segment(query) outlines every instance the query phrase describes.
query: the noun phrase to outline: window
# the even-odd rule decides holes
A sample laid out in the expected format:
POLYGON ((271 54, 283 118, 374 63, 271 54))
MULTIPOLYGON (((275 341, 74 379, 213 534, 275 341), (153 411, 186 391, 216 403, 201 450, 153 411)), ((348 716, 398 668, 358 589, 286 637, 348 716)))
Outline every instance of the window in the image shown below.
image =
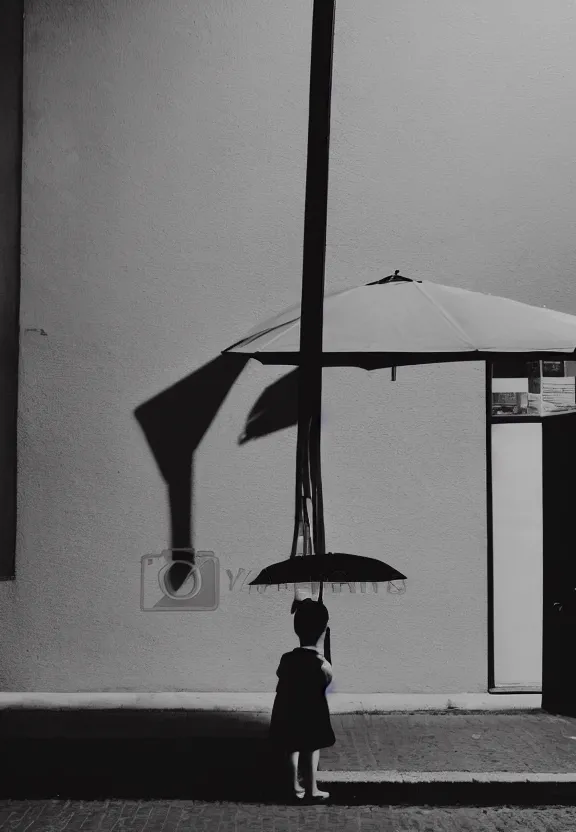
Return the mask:
POLYGON ((528 362, 511 359, 492 363, 491 396, 491 412, 493 417, 501 418, 520 417, 540 417, 576 411, 576 361, 536 361, 528 362))

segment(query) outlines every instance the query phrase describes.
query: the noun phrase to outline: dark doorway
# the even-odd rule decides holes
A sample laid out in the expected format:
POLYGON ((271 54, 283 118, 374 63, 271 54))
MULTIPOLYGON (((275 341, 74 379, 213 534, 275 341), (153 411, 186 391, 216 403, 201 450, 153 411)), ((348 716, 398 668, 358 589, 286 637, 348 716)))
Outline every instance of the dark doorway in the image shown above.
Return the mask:
POLYGON ((542 707, 550 712, 576 716, 576 663, 574 659, 574 648, 576 637, 576 510, 574 498, 574 482, 576 474, 576 413, 549 417, 542 419, 543 443, 543 580, 544 594, 543 617, 543 682, 542 707))

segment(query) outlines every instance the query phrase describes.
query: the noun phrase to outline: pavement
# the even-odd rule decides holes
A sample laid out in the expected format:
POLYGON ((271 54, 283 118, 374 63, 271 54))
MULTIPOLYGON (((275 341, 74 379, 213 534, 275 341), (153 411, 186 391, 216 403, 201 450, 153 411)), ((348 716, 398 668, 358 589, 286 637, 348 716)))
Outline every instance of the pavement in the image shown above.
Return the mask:
POLYGON ((576 808, 559 806, 539 807, 458 807, 308 806, 207 802, 183 800, 166 801, 158 800, 120 801, 13 800, 0 802, 0 832, 86 832, 91 829, 107 832, 226 832, 374 832, 482 832, 567 832, 576 828, 576 808))
MULTIPOLYGON (((4 761, 9 760, 0 779, 0 798, 29 799, 139 800, 144 797, 167 801, 181 800, 230 801, 287 804, 290 796, 282 789, 284 770, 267 742, 269 713, 162 711, 53 711, 6 709, 0 712, 0 752, 4 761)), ((571 805, 576 806, 576 719, 538 711, 506 713, 443 712, 437 713, 335 714, 332 718, 337 744, 321 752, 319 781, 331 792, 331 804, 352 805, 571 805)))

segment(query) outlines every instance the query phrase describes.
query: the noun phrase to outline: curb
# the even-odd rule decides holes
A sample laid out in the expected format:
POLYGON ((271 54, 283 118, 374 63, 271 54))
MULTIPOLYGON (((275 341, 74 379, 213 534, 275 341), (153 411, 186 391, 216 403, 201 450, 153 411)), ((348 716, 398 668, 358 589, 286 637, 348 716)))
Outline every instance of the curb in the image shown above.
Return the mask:
POLYGON ((534 806, 557 805, 576 805, 576 773, 463 772, 337 771, 322 771, 318 773, 319 786, 330 792, 330 803, 344 805, 428 805, 432 806, 469 805, 511 805, 534 806))
POLYGON ((520 783, 530 785, 558 785, 571 784, 576 786, 576 773, 568 772, 561 773, 505 772, 432 771, 428 772, 416 771, 380 771, 376 770, 362 771, 351 771, 321 770, 317 775, 326 786, 337 784, 366 784, 370 783, 383 785, 404 784, 449 784, 453 785, 470 784, 513 784, 520 783))
MULTIPOLYGON (((532 774, 509 772, 397 772, 319 771, 318 776, 319 787, 330 792, 329 805, 357 805, 390 806, 394 805, 433 806, 471 805, 478 806, 517 805, 521 806, 576 805, 576 774, 532 774)), ((69 774, 62 778, 51 774, 17 777, 9 776, 0 784, 0 799, 81 800, 197 800, 211 802, 261 803, 278 805, 303 804, 280 790, 278 772, 268 772, 258 778, 253 773, 242 776, 226 777, 226 772, 205 772, 195 769, 167 777, 158 772, 153 776, 140 770, 120 777, 93 773, 89 776, 69 774)))

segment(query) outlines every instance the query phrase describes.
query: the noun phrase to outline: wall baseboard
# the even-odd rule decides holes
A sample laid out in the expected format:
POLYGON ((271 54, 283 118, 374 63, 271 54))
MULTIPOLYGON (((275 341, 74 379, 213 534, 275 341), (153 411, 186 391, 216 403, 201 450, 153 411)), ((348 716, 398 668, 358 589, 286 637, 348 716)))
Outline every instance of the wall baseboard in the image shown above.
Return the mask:
MULTIPOLYGON (((22 709, 61 710, 65 709, 98 710, 122 709, 137 710, 172 710, 246 712, 266 713, 271 711, 274 698, 274 693, 186 692, 166 692, 156 693, 142 692, 44 693, 38 692, 10 693, 2 692, 0 696, 0 710, 11 709, 22 709)), ((488 693, 424 694, 351 694, 335 693, 328 695, 331 712, 335 714, 457 710, 466 711, 489 711, 540 710, 542 697, 539 693, 516 693, 492 695, 488 693)))

